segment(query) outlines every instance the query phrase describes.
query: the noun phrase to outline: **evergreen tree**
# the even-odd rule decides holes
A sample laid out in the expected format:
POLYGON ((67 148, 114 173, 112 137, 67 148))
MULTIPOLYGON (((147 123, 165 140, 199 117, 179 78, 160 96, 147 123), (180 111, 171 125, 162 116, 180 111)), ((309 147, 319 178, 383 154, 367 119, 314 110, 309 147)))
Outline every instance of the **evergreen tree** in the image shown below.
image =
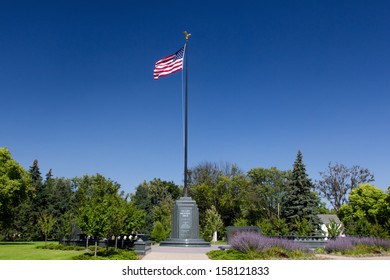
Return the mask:
POLYGON ((34 187, 38 187, 42 185, 42 178, 40 170, 38 164, 38 160, 34 160, 33 164, 30 168, 29 170, 30 176, 32 180, 34 187))
POLYGON ((298 151, 297 157, 294 163, 293 170, 287 182, 287 191, 284 200, 283 214, 285 218, 290 225, 293 232, 297 232, 299 222, 305 219, 310 223, 313 229, 317 229, 319 224, 318 211, 320 200, 317 194, 313 191, 314 187, 306 172, 305 164, 303 164, 301 151, 298 151))
POLYGON ((43 181, 38 163, 38 160, 34 160, 32 166, 30 166, 29 172, 35 194, 31 200, 31 209, 28 214, 27 229, 26 235, 30 238, 34 240, 39 240, 43 239, 42 232, 36 226, 38 222, 38 218, 42 215, 49 213, 48 209, 49 203, 49 194, 47 191, 46 186, 43 181))
POLYGON ((48 204, 48 195, 46 191, 38 164, 38 160, 34 160, 33 164, 34 165, 30 166, 29 172, 32 182, 32 184, 35 190, 35 196, 33 197, 32 204, 33 208, 32 211, 35 215, 34 219, 34 223, 36 223, 36 220, 38 216, 44 212, 44 209, 46 209, 48 204))

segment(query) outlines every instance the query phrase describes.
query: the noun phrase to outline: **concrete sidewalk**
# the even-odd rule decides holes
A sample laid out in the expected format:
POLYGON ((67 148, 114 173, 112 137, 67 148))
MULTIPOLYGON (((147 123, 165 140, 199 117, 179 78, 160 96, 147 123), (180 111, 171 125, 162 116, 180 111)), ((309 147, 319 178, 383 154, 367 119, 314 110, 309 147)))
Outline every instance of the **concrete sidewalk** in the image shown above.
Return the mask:
MULTIPOLYGON (((156 245, 152 245, 151 252, 142 258, 142 260, 210 260, 206 254, 206 253, 212 250, 219 250, 218 245, 211 245, 211 247, 169 247, 156 245)), ((390 256, 378 256, 356 257, 350 257, 335 255, 320 254, 316 254, 316 259, 319 260, 390 260, 390 256)))
POLYGON ((212 250, 219 250, 218 247, 220 245, 211 245, 211 247, 169 247, 156 245, 152 245, 151 252, 142 258, 142 260, 210 260, 206 254, 206 253, 212 250))
POLYGON ((323 254, 315 254, 316 258, 320 260, 390 260, 390 256, 369 256, 355 257, 351 257, 339 255, 335 255, 329 254, 331 255, 323 254))

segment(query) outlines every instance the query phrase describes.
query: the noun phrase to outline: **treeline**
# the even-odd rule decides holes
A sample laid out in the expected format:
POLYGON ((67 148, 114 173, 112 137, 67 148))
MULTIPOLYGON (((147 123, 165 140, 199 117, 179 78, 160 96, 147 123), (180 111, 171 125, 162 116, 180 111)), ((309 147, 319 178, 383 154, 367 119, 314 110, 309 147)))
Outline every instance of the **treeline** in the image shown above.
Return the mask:
MULTIPOLYGON (((329 165, 327 170, 320 174, 322 179, 313 183, 308 177, 301 153, 299 151, 291 170, 284 171, 276 168, 255 168, 245 173, 235 164, 219 164, 204 162, 189 170, 189 194, 197 203, 199 208, 201 233, 205 239, 210 240, 217 235, 223 236, 226 227, 232 225, 259 225, 265 235, 321 235, 317 214, 337 213, 344 223, 346 234, 388 237, 390 229, 390 194, 368 184, 374 179, 369 170, 356 166, 348 168, 341 164, 329 165), (329 211, 320 196, 327 199, 333 209, 329 211)), ((12 157, 7 148, 0 148, 0 238, 10 240, 34 240, 70 238, 76 226, 95 239, 121 235, 128 235, 134 232, 149 234, 153 240, 160 241, 170 236, 171 227, 171 216, 174 203, 182 194, 182 188, 173 183, 157 179, 141 183, 133 194, 124 194, 119 184, 99 174, 72 178, 58 178, 53 176, 50 169, 43 179, 36 160, 28 170, 24 170, 12 157)))

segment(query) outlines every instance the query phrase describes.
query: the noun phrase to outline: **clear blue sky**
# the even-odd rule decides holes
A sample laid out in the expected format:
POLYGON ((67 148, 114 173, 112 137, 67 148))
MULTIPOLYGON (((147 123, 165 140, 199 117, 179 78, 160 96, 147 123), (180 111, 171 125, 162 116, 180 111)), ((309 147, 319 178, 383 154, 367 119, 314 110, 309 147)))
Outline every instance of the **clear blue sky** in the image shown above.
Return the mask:
POLYGON ((189 48, 189 168, 204 161, 236 163, 244 172, 256 167, 276 167, 283 170, 291 169, 298 150, 302 151, 308 174, 314 180, 319 178, 319 172, 326 170, 329 162, 366 167, 376 176, 375 185, 384 190, 390 185, 390 1, 270 1, 72 1, 28 1, 10 0, 0 2, 0 117, 1 121, 0 144, 9 148, 14 158, 27 169, 37 158, 43 176, 51 167, 56 177, 70 177, 99 173, 119 183, 126 192, 133 192, 138 183, 158 177, 182 185, 183 169, 182 72, 153 81, 153 69, 155 61, 178 50, 184 43, 183 30, 192 33, 189 48))

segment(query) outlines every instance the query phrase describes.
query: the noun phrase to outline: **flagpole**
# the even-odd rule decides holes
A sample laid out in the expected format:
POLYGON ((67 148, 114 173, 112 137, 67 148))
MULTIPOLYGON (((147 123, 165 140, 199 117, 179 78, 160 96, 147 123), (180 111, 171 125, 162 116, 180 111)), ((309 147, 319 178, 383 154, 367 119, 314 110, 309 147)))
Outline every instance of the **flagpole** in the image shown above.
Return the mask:
POLYGON ((188 40, 191 35, 186 31, 184 31, 185 39, 186 40, 185 47, 185 100, 185 116, 184 141, 184 192, 183 196, 188 198, 188 40))

